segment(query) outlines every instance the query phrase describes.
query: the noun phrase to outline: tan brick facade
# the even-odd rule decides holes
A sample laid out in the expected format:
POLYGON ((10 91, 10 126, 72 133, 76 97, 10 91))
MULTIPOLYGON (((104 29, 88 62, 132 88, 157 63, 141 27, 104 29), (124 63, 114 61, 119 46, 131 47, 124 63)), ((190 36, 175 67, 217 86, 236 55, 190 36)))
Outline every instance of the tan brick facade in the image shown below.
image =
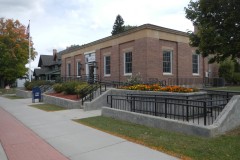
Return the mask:
POLYGON ((145 82, 150 78, 157 78, 161 80, 165 79, 166 80, 170 78, 202 78, 206 76, 206 72, 210 69, 206 59, 205 60, 199 55, 199 75, 193 75, 192 62, 192 56, 195 52, 195 49, 189 46, 189 39, 186 33, 169 29, 147 24, 121 34, 101 39, 85 45, 64 50, 62 56, 62 65, 61 76, 63 77, 67 76, 67 64, 71 62, 71 76, 75 76, 77 73, 77 62, 80 61, 82 65, 81 74, 89 74, 89 73, 93 58, 96 63, 94 72, 98 75, 100 80, 105 81, 125 81, 129 76, 124 75, 124 56, 126 52, 132 52, 132 75, 140 74, 145 82), (163 51, 172 51, 171 67, 172 73, 167 75, 163 73, 163 51), (104 56, 110 56, 110 75, 104 75, 104 56), (86 57, 94 56, 87 62, 86 61, 86 57))

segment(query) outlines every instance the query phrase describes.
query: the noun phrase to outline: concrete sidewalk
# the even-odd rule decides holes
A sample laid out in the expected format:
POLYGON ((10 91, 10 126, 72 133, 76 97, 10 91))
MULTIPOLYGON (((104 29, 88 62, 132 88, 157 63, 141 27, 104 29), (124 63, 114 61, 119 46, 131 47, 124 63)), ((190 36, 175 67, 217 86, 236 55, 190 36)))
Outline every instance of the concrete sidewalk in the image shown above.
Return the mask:
MULTIPOLYGON (((168 155, 148 148, 128 141, 126 140, 106 133, 77 123, 72 121, 72 119, 76 119, 89 117, 101 115, 101 111, 91 111, 85 112, 80 109, 69 110, 53 112, 47 112, 27 106, 31 104, 31 99, 23 99, 11 100, 1 97, 0 98, 0 107, 12 115, 19 121, 27 128, 34 132, 40 139, 48 143, 49 147, 53 147, 56 151, 60 153, 69 159, 74 160, 143 160, 173 160, 178 158, 176 158, 168 155)), ((2 142, 3 149, 6 151, 6 147, 2 142)), ((13 160, 9 158, 7 154, 8 160, 13 160)), ((18 128, 15 128, 17 133, 18 128)), ((3 137, 0 137, 1 142, 3 137)))

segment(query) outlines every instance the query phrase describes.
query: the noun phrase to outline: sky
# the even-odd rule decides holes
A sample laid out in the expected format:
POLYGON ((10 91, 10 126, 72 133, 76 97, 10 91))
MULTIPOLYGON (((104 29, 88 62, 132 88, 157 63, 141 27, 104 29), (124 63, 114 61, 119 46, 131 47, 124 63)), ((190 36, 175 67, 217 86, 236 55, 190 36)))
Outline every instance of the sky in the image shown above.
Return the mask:
POLYGON ((121 15, 126 25, 130 25, 139 26, 148 23, 164 27, 186 32, 189 30, 193 30, 192 22, 185 18, 185 14, 184 7, 188 6, 190 0, 0 0, 0 17, 4 17, 6 19, 11 19, 18 20, 27 27, 30 19, 30 32, 35 49, 38 53, 34 61, 31 62, 31 68, 32 70, 38 66, 39 56, 42 55, 51 55, 54 48, 60 51, 72 45, 82 45, 111 35, 111 33, 117 14, 121 15))

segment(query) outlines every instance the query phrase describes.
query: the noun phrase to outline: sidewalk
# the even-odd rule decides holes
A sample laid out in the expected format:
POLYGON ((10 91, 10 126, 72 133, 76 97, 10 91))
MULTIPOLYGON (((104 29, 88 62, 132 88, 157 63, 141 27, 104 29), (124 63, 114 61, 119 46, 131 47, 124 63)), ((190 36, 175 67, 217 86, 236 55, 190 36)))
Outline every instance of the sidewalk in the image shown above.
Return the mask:
POLYGON ((23 99, 11 100, 0 97, 0 141, 9 160, 15 160, 13 156, 19 154, 16 160, 28 160, 30 156, 33 156, 31 159, 38 160, 34 156, 44 154, 42 160, 54 160, 56 155, 58 160, 64 159, 79 160, 154 160, 174 160, 176 158, 140 145, 130 142, 126 140, 74 122, 70 119, 77 119, 100 115, 100 111, 91 111, 85 112, 79 109, 53 112, 46 112, 27 106, 31 104, 31 99, 23 99), (23 137, 27 139, 24 142, 22 137, 17 136, 20 132, 24 132, 23 137), (16 136, 16 138, 6 138, 6 135, 12 136, 16 136), (8 151, 12 149, 15 152, 8 151), (21 147, 24 143, 25 147, 21 147), (24 152, 20 151, 24 149, 24 152))

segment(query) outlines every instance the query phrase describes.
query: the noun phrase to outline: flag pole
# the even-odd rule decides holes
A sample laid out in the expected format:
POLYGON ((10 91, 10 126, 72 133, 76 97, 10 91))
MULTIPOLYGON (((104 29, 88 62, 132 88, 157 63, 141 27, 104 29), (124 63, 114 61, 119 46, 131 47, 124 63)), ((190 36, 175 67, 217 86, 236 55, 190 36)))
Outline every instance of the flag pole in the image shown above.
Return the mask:
POLYGON ((28 33, 29 47, 29 80, 31 83, 31 43, 30 30, 30 19, 29 22, 28 29, 28 33))

